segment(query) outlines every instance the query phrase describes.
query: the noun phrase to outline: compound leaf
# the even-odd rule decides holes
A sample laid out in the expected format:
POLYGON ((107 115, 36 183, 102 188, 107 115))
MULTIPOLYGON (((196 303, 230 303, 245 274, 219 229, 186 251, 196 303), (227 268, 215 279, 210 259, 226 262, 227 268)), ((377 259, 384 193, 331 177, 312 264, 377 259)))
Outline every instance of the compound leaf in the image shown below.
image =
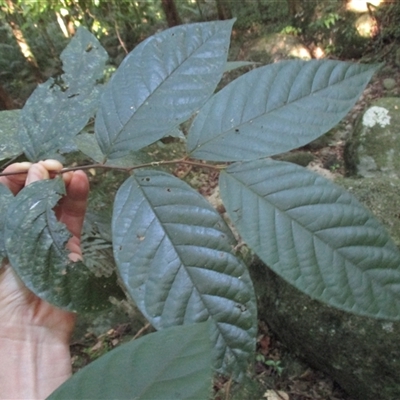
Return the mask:
POLYGON ((212 94, 223 73, 226 62, 232 25, 234 20, 176 26, 149 38, 137 46, 124 60, 110 81, 101 99, 101 105, 95 121, 96 136, 106 158, 119 158, 131 151, 136 151, 157 141, 187 119, 204 104, 212 94))
POLYGON ((71 236, 64 225, 57 221, 53 209, 59 199, 65 192, 64 182, 60 179, 54 179, 35 182, 27 186, 17 194, 8 208, 5 225, 4 239, 7 256, 12 266, 26 286, 39 297, 61 308, 72 311, 93 311, 110 306, 108 299, 111 294, 121 298, 121 293, 115 285, 116 277, 96 279, 94 275, 80 262, 74 263, 69 260, 65 245, 71 236))
POLYGON ((234 242, 232 234, 217 211, 198 193, 185 183, 171 175, 158 171, 144 170, 136 173, 121 186, 115 199, 112 226, 114 254, 120 275, 130 294, 140 309, 157 330, 171 326, 211 320, 211 336, 215 351, 215 365, 218 370, 238 376, 243 372, 247 358, 254 350, 257 320, 256 315, 254 290, 246 267, 231 253, 234 242))
POLYGON ((188 137, 187 146, 192 157, 214 161, 236 161, 256 159, 285 152, 306 144, 323 134, 336 125, 351 109, 379 65, 366 65, 330 60, 314 60, 310 61, 292 60, 269 65, 251 71, 232 82, 210 99, 200 111, 192 125, 188 137))
POLYGON ((84 28, 79 28, 76 34, 61 55, 65 73, 59 78, 49 80, 38 86, 29 98, 21 112, 19 131, 19 141, 28 159, 35 161, 46 158, 57 158, 57 153, 61 151, 70 151, 74 149, 73 139, 85 126, 96 110, 102 87, 96 84, 96 80, 102 77, 105 63, 108 58, 107 54, 96 38, 84 28))
POLYGON ((22 149, 19 143, 18 136, 18 123, 20 115, 20 110, 13 110, 9 111, 0 111, 0 160, 14 157, 22 153, 22 149))
POLYGON ((210 398, 212 377, 211 358, 211 345, 208 335, 208 323, 197 324, 169 328, 162 331, 150 334, 114 349, 79 371, 48 397, 48 400, 77 399, 109 399, 162 400, 166 399, 193 400, 206 400, 210 398))
POLYGON ((374 317, 400 319, 400 252, 385 230, 367 210, 348 192, 316 174, 293 164, 270 160, 258 160, 250 162, 234 164, 220 175, 221 195, 230 217, 247 243, 267 265, 295 287, 314 298, 346 311, 374 317))

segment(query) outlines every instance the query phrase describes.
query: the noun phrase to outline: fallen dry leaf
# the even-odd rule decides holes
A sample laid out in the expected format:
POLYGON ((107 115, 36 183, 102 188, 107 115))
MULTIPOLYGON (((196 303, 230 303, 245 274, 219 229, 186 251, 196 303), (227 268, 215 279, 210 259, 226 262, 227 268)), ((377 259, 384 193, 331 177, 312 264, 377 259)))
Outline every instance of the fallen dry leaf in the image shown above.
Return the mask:
POLYGON ((289 397, 289 396, 286 392, 273 390, 268 390, 264 393, 263 398, 265 398, 268 400, 290 400, 289 397))

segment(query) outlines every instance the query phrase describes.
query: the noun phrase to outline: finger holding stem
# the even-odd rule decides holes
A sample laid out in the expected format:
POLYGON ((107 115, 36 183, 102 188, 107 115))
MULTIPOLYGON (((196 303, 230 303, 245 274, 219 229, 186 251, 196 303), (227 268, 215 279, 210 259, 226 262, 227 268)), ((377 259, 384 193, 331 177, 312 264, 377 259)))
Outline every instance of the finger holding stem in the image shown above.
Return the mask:
MULTIPOLYGON (((63 180, 66 188, 66 194, 59 202, 55 208, 55 212, 58 220, 64 223, 73 236, 68 242, 67 247, 70 252, 70 260, 75 261, 82 259, 80 244, 80 239, 83 222, 86 211, 89 188, 89 183, 86 175, 82 170, 70 171, 61 174, 63 180)), ((56 160, 49 159, 32 164, 28 162, 11 164, 4 172, 11 173, 18 173, 15 175, 0 176, 0 182, 6 185, 12 192, 15 195, 25 186, 37 181, 47 179, 51 179, 57 176, 63 168, 62 164, 56 160), (27 172, 22 174, 21 172, 27 172)))
POLYGON ((28 171, 33 164, 29 162, 23 162, 19 163, 15 163, 7 167, 4 172, 12 174, 14 173, 16 175, 0 176, 0 183, 3 184, 10 189, 11 192, 15 195, 24 187, 27 176, 28 171))

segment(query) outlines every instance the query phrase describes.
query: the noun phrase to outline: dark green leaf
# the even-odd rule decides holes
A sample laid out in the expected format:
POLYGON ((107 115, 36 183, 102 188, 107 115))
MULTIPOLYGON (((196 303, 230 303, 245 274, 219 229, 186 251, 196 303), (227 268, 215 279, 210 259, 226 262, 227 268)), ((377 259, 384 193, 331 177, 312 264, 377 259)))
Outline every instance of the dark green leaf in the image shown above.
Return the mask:
POLYGON ((11 203, 14 197, 10 190, 4 185, 0 183, 0 260, 6 256, 5 246, 4 241, 4 233, 5 223, 8 207, 11 203))
POLYGON ((95 121, 96 135, 103 153, 108 158, 119 158, 131 151, 136 151, 158 140, 188 118, 205 103, 212 94, 223 73, 228 51, 231 28, 234 20, 181 25, 167 30, 149 38, 140 44, 127 56, 110 81, 101 99, 101 105, 95 121))
POLYGON ((65 191, 62 179, 55 179, 35 182, 22 189, 9 206, 6 220, 4 237, 7 256, 12 266, 26 286, 37 295, 43 299, 61 308, 72 311, 94 311, 109 306, 108 297, 113 294, 121 298, 121 292, 114 288, 116 277, 98 279, 80 262, 74 263, 69 260, 65 245, 71 236, 64 225, 56 220, 53 208, 65 191))
POLYGON ((18 123, 20 114, 20 110, 14 110, 10 111, 0 111, 0 161, 8 158, 14 157, 22 153, 22 148, 19 143, 18 136, 18 123))
MULTIPOLYGON (((91 158, 95 161, 100 163, 104 161, 104 156, 100 148, 96 138, 94 134, 83 132, 75 137, 75 142, 79 150, 91 158)), ((151 162, 152 159, 144 152, 136 151, 138 152, 130 152, 123 157, 110 160, 107 160, 106 165, 121 167, 132 167, 132 166, 151 162)))
POLYGON ((368 211, 348 192, 316 174, 294 164, 268 160, 260 160, 246 163, 238 163, 231 166, 220 177, 221 195, 230 217, 247 243, 268 266, 294 286, 312 297, 344 310, 367 316, 396 319, 400 319, 400 252, 384 229, 368 211))
POLYGON ((63 63, 63 72, 62 79, 67 86, 70 93, 78 93, 82 91, 91 90, 96 81, 102 78, 106 61, 108 60, 108 54, 94 35, 92 35, 86 28, 79 27, 74 37, 63 51, 60 57, 63 63))
POLYGON ((209 400, 211 393, 211 380, 212 376, 211 361, 211 348, 207 333, 208 323, 197 324, 170 328, 162 331, 150 334, 114 349, 75 374, 46 399, 50 400, 75 399, 106 399, 165 400, 169 399, 180 400, 209 400))
POLYGON ((193 123, 188 136, 187 148, 194 158, 216 161, 236 161, 256 159, 289 151, 306 144, 323 134, 336 125, 351 109, 361 94, 370 79, 379 66, 375 65, 366 65, 330 60, 314 60, 310 61, 292 60, 269 65, 251 71, 232 82, 210 99, 200 111, 193 123))
POLYGON ((211 336, 215 348, 214 363, 218 370, 239 375, 245 367, 245 362, 254 350, 257 325, 254 290, 246 267, 231 253, 235 242, 230 231, 219 214, 201 195, 179 179, 160 171, 138 171, 122 185, 116 196, 112 223, 114 254, 121 277, 131 295, 142 312, 157 329, 178 325, 211 320, 211 336))
POLYGON ((38 86, 26 103, 21 112, 19 135, 19 140, 27 157, 32 161, 48 158, 57 158, 57 153, 61 151, 70 151, 74 149, 73 139, 83 128, 96 111, 102 87, 96 84, 96 80, 102 77, 104 66, 107 59, 107 54, 95 37, 83 28, 79 28, 77 33, 63 52, 61 57, 64 62, 63 68, 66 73, 59 78, 49 80, 43 84, 38 86), (85 51, 90 47, 91 51, 85 51))

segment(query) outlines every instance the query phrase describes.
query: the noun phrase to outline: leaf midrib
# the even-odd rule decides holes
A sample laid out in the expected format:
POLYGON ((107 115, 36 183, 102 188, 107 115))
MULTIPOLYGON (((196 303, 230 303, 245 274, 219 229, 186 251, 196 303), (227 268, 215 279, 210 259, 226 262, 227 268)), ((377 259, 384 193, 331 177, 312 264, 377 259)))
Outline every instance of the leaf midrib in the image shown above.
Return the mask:
MULTIPOLYGON (((221 132, 209 139, 194 147, 191 152, 195 153, 194 152, 200 149, 204 146, 218 139, 219 140, 223 137, 229 135, 233 130, 242 128, 243 126, 247 125, 250 121, 254 121, 267 116, 271 115, 276 112, 281 110, 289 105, 293 105, 298 102, 302 102, 306 98, 310 97, 317 94, 322 91, 335 86, 340 85, 347 80, 353 79, 355 76, 359 76, 366 73, 371 73, 371 69, 361 72, 363 73, 353 75, 338 82, 332 85, 327 86, 321 89, 315 91, 305 96, 299 98, 291 102, 286 102, 282 105, 262 114, 259 115, 232 127, 229 130, 221 132)), ((335 99, 335 101, 339 101, 342 99, 335 99)), ((297 80, 299 73, 297 73, 296 78, 297 80)), ((287 94, 288 96, 290 93, 290 89, 287 94)), ((361 86, 365 87, 367 83, 361 86)), ((234 89, 232 87, 231 91, 234 89)), ((358 96, 355 97, 358 98, 358 96)))
MULTIPOLYGON (((302 224, 296 219, 289 215, 285 210, 274 203, 270 202, 264 197, 260 195, 249 186, 245 185, 246 184, 234 176, 235 175, 228 172, 221 171, 224 173, 227 173, 231 177, 241 184, 240 185, 246 189, 251 191, 257 198, 262 200, 269 204, 270 208, 272 206, 274 210, 280 210, 278 211, 292 222, 290 223, 296 223, 306 231, 309 232, 310 236, 314 239, 318 239, 319 240, 331 249, 332 253, 337 253, 339 257, 345 260, 355 269, 360 270, 362 275, 368 277, 365 271, 359 269, 357 265, 355 264, 344 255, 340 252, 340 249, 333 248, 329 243, 318 236, 316 232, 312 231, 302 224)), ((375 284, 383 288, 378 282, 375 282, 368 278, 371 284, 375 284)), ((317 268, 318 272, 320 275, 322 280, 324 281, 323 276, 319 267, 317 268)), ((354 299, 354 295, 349 287, 349 291, 354 299)), ((354 303, 356 305, 359 303, 355 300, 354 303)), ((277 191, 278 194, 282 191, 277 191)), ((371 247, 370 245, 365 247, 371 247)), ((391 289, 390 292, 394 292, 391 289)), ((315 247, 312 248, 315 250, 315 247)))
MULTIPOLYGON (((193 288, 196 290, 200 298, 205 309, 207 310, 209 317, 211 317, 219 333, 223 339, 225 344, 225 353, 229 347, 230 349, 236 359, 240 360, 229 344, 229 342, 224 335, 222 330, 219 327, 219 322, 215 318, 214 314, 211 313, 205 302, 203 298, 203 294, 197 287, 193 281, 192 277, 188 271, 186 266, 182 260, 181 256, 174 243, 165 228, 153 206, 145 192, 139 182, 137 181, 135 176, 133 176, 137 184, 141 191, 143 196, 151 208, 155 217, 162 228, 165 235, 167 237, 179 259, 180 265, 174 277, 175 280, 180 269, 183 268, 183 269, 189 278, 192 283, 193 288)), ((163 310, 166 303, 164 300, 163 305, 163 310)), ((243 329, 235 325, 234 325, 237 329, 243 329)), ((164 314, 162 312, 160 315, 164 314)), ((217 296, 221 298, 221 296, 217 296)))
MULTIPOLYGON (((149 99, 173 76, 175 72, 191 59, 194 54, 196 53, 205 45, 217 34, 219 33, 219 28, 208 38, 206 42, 202 42, 200 46, 198 47, 190 54, 184 59, 184 61, 177 65, 168 76, 168 77, 161 82, 159 84, 148 96, 144 98, 140 105, 136 108, 124 125, 120 124, 123 126, 112 136, 114 136, 109 145, 109 151, 105 155, 105 157, 109 157, 110 154, 113 153, 113 148, 118 139, 120 135, 124 132, 125 128, 149 99)), ((150 39, 142 50, 142 53, 146 47, 154 42, 154 37, 151 37, 151 41, 150 39)), ((140 69, 142 76, 143 74, 143 69, 140 69)), ((110 94, 112 94, 111 87, 110 88, 110 94)), ((179 125, 179 122, 175 125, 179 125)), ((145 81, 142 79, 143 83, 145 81)))

